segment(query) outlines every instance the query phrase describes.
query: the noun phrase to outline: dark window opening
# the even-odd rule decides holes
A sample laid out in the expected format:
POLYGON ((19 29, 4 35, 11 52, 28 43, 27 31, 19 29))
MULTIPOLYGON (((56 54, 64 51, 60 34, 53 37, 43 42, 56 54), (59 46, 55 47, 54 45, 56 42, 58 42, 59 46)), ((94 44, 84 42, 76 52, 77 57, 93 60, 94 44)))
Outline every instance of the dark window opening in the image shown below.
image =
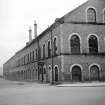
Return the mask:
POLYGON ((48 57, 51 57, 51 43, 52 42, 48 41, 48 57))
POLYGON ((98 44, 97 37, 93 35, 92 34, 89 38, 89 53, 98 53, 98 44))
POLYGON ((80 40, 78 36, 77 35, 73 35, 71 38, 70 43, 71 49, 71 53, 80 53, 80 40))
POLYGON ((58 39, 54 38, 54 55, 57 55, 57 40, 58 39))
POLYGON ((43 46, 43 58, 45 58, 45 43, 43 46))

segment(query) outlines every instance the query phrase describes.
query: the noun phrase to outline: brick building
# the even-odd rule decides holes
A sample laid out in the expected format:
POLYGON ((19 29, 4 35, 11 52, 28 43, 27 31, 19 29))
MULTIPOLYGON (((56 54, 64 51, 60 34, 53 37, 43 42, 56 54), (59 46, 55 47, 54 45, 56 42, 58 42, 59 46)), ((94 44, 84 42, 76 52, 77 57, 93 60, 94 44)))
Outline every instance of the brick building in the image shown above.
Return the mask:
POLYGON ((32 81, 53 82, 58 82, 69 81, 73 82, 77 81, 81 82, 88 81, 104 81, 105 79, 105 0, 89 0, 77 8, 60 18, 57 18, 54 23, 38 36, 36 38, 37 30, 37 26, 36 22, 34 25, 35 29, 35 37, 32 41, 31 36, 31 28, 29 31, 29 41, 24 48, 19 51, 3 65, 3 72, 4 76, 6 79, 15 80, 28 80, 32 81))

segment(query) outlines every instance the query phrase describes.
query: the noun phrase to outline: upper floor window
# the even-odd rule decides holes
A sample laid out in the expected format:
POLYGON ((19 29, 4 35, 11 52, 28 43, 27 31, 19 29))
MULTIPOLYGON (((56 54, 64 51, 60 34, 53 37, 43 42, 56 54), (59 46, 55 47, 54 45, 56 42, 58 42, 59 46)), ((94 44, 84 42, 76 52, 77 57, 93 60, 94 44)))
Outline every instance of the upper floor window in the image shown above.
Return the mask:
POLYGON ((34 61, 34 50, 32 53, 32 61, 34 61))
POLYGON ((43 46, 43 58, 45 58, 45 43, 43 46))
POLYGON ((27 53, 25 56, 25 64, 27 64, 27 53))
POLYGON ((38 54, 38 58, 41 59, 41 47, 39 47, 38 54))
POLYGON ((36 48, 35 52, 36 54, 36 61, 38 58, 38 50, 36 48))
POLYGON ((24 66, 25 64, 25 55, 24 57, 24 66))
POLYGON ((28 53, 26 56, 26 64, 29 62, 28 53))
POLYGON ((32 60, 32 53, 30 51, 30 63, 32 60))
POLYGON ((22 57, 22 65, 24 65, 24 57, 22 57))
POLYGON ((80 53, 80 37, 79 39, 78 35, 75 34, 71 36, 70 43, 71 49, 71 53, 80 53))
POLYGON ((96 23, 96 12, 94 8, 89 8, 87 11, 87 22, 92 23, 96 23))
POLYGON ((96 36, 95 35, 91 35, 88 40, 89 46, 89 53, 97 53, 98 51, 98 41, 96 36))
POLYGON ((51 41, 48 41, 48 57, 51 57, 51 41))
POLYGON ((30 57, 28 53, 28 64, 30 61, 30 57))
POLYGON ((57 55, 57 38, 55 36, 54 41, 54 55, 57 55))

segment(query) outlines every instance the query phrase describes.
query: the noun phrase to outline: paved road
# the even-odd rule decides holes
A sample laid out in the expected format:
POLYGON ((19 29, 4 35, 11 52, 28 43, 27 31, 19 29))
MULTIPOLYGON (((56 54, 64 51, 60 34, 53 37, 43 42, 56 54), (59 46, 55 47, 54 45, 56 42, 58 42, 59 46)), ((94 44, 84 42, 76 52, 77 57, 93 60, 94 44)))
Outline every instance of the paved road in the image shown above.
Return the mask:
POLYGON ((105 87, 59 87, 46 85, 42 85, 34 83, 24 83, 24 85, 17 82, 13 82, 4 80, 0 80, 0 105, 105 105, 105 87))

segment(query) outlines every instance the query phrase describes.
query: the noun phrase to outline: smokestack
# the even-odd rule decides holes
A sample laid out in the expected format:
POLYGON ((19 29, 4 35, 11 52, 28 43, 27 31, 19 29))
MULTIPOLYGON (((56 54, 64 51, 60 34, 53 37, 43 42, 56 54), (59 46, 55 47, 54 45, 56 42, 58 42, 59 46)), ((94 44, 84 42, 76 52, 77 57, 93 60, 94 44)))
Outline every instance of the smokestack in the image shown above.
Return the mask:
POLYGON ((37 35, 37 24, 35 20, 34 22, 34 36, 36 39, 37 35))
POLYGON ((32 40, 32 31, 30 26, 29 28, 29 42, 33 41, 32 40))

